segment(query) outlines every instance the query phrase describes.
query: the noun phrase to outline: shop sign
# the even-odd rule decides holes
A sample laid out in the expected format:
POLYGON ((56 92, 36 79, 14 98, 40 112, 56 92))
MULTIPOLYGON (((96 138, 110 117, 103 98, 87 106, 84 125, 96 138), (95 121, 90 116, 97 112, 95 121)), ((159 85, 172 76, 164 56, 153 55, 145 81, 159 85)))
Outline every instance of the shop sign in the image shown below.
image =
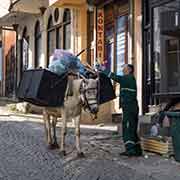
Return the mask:
POLYGON ((103 64, 104 62, 104 9, 98 9, 97 14, 97 58, 99 62, 103 64))

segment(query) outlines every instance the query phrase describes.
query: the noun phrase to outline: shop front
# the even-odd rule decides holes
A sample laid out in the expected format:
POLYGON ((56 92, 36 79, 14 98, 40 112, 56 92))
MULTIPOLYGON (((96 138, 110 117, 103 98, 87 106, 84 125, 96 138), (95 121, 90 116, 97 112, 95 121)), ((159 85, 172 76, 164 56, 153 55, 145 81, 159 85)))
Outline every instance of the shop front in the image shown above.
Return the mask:
POLYGON ((121 67, 123 64, 128 62, 128 16, 129 12, 128 1, 116 1, 112 3, 111 2, 106 4, 102 7, 101 4, 97 7, 97 60, 105 64, 105 65, 109 70, 117 72, 117 74, 121 74, 122 72, 122 67, 121 67))
MULTIPOLYGON (((130 34, 132 29, 130 25, 130 2, 127 0, 116 1, 107 1, 106 3, 103 1, 99 1, 96 5, 96 11, 97 15, 96 22, 96 54, 95 58, 99 63, 104 64, 106 68, 113 72, 117 73, 118 75, 122 75, 122 65, 126 63, 131 63, 132 58, 131 60, 130 56, 132 52, 130 48, 129 48, 132 44, 132 34, 130 34)), ((119 85, 113 82, 116 93, 117 98, 113 102, 109 103, 109 106, 111 113, 119 113, 122 111, 119 107, 119 85)))
POLYGON ((167 100, 168 101, 174 98, 180 97, 180 35, 180 0, 171 0, 169 1, 165 0, 161 1, 155 0, 148 0, 150 1, 145 1, 144 6, 144 66, 144 93, 145 97, 144 106, 146 111, 148 111, 148 106, 157 105, 167 100))
MULTIPOLYGON (((141 0, 110 0, 104 1, 100 0, 96 0, 94 3, 94 18, 89 18, 94 21, 94 26, 89 29, 95 29, 94 38, 90 38, 91 40, 90 44, 96 45, 93 52, 95 56, 89 56, 92 58, 90 62, 94 63, 98 62, 105 65, 107 69, 111 70, 119 75, 122 75, 122 65, 126 63, 132 63, 135 67, 135 75, 137 80, 138 96, 138 100, 140 108, 140 113, 142 113, 142 78, 142 36, 141 31, 142 27, 141 20, 141 0)), ((116 113, 121 113, 121 109, 119 107, 119 87, 117 83, 113 83, 116 91, 117 98, 113 101, 108 104, 106 108, 107 112, 116 113)), ((92 37, 92 33, 89 33, 88 37, 92 37)))

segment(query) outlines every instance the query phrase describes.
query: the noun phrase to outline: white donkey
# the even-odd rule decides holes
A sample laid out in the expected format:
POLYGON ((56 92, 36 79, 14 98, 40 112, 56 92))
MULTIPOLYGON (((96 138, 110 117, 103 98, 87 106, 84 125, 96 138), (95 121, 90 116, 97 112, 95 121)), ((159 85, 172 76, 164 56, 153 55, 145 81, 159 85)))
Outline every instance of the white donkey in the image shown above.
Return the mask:
POLYGON ((75 126, 76 143, 77 155, 80 157, 84 156, 83 152, 81 152, 80 143, 80 124, 82 108, 86 109, 87 110, 91 113, 95 115, 97 114, 98 110, 98 78, 94 79, 87 79, 83 78, 81 79, 76 77, 75 79, 73 76, 68 76, 67 90, 66 90, 64 102, 63 106, 59 108, 53 108, 55 107, 50 108, 48 107, 44 108, 44 113, 43 111, 44 118, 45 130, 47 143, 49 148, 57 148, 59 147, 57 142, 56 133, 56 127, 57 119, 58 117, 62 117, 61 139, 60 146, 60 154, 64 156, 66 155, 65 146, 65 138, 67 126, 67 122, 70 120, 74 120, 75 126), (52 138, 51 131, 51 127, 53 132, 53 136, 52 138))

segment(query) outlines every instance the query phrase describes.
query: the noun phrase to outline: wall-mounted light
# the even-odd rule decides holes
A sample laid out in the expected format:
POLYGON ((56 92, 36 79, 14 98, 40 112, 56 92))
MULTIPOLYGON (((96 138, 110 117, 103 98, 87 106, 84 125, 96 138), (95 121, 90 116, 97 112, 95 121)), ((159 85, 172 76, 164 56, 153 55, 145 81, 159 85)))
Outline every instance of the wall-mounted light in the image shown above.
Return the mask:
POLYGON ((94 3, 94 1, 92 0, 87 0, 88 7, 88 11, 91 12, 95 11, 94 10, 94 6, 95 8, 94 3))
POLYGON ((39 7, 39 8, 41 15, 43 15, 47 8, 43 6, 39 7))
POLYGON ((13 29, 16 31, 17 31, 19 24, 12 24, 13 29))
POLYGON ((15 15, 17 14, 13 15, 13 20, 14 18, 12 26, 15 31, 17 31, 19 24, 17 22, 17 15, 15 15))
POLYGON ((94 6, 92 5, 88 5, 88 10, 89 12, 93 12, 94 10, 94 6))

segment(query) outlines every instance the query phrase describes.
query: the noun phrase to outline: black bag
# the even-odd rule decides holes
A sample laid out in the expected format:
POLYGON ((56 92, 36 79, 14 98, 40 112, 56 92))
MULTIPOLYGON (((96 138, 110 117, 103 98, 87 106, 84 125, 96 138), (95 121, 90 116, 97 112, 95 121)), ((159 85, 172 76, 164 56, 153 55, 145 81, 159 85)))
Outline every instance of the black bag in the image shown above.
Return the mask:
POLYGON ((32 69, 34 70, 30 70, 24 71, 24 72, 17 91, 17 97, 21 100, 29 102, 36 105, 43 106, 50 106, 55 107, 60 106, 63 104, 67 83, 67 76, 65 75, 59 76, 56 74, 45 69, 32 69))
POLYGON ((100 104, 102 104, 112 100, 116 98, 115 92, 112 85, 110 78, 109 78, 105 75, 102 73, 98 74, 100 75, 100 104))
MULTIPOLYGON (((60 76, 52 72, 45 69, 31 69, 33 70, 28 70, 24 71, 23 75, 18 88, 17 93, 17 97, 21 100, 29 102, 36 105, 42 106, 46 106, 57 107, 62 105, 64 101, 64 98, 68 79, 66 75, 64 75, 60 76)), ((114 90, 110 79, 102 73, 100 73, 100 94, 99 103, 102 104, 112 100, 116 98, 114 90)))

